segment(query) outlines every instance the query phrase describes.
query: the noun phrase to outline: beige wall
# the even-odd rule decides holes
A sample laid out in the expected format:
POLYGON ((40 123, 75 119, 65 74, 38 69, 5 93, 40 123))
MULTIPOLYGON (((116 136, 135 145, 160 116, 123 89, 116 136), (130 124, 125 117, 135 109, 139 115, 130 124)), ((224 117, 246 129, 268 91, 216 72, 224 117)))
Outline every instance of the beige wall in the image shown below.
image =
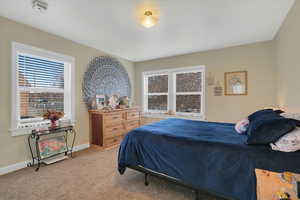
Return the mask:
POLYGON ((278 103, 285 108, 290 112, 300 112, 300 0, 296 0, 295 4, 289 13, 289 14, 276 37, 275 41, 276 47, 277 66, 278 74, 277 73, 278 80, 278 103))
POLYGON ((229 48, 178 56, 136 63, 135 66, 135 86, 136 100, 138 105, 141 105, 142 97, 142 72, 147 71, 183 67, 187 66, 206 65, 206 76, 210 72, 215 76, 215 80, 220 82, 223 87, 224 80, 224 72, 247 70, 248 72, 248 96, 213 96, 213 86, 206 86, 206 103, 205 107, 207 120, 212 121, 217 121, 234 122, 244 117, 248 114, 260 108, 267 106, 274 106, 276 103, 276 92, 274 52, 274 46, 272 41, 268 42, 265 42, 229 48))
MULTIPOLYGON (((209 121, 219 121, 234 122, 245 116, 255 110, 267 106, 276 106, 278 103, 293 112, 300 112, 300 80, 299 76, 300 72, 300 42, 299 38, 300 32, 300 1, 296 1, 286 20, 282 26, 274 41, 265 42, 223 49, 166 58, 136 63, 134 64, 123 59, 118 59, 123 63, 129 74, 132 85, 134 89, 137 104, 141 105, 142 93, 142 86, 141 84, 142 72, 147 71, 198 65, 205 65, 207 74, 210 72, 215 76, 216 81, 220 81, 222 87, 224 80, 224 72, 248 70, 249 95, 245 96, 224 96, 217 97, 213 95, 213 86, 206 86, 206 116, 209 121)), ((0 168, 9 165, 24 161, 29 158, 26 140, 25 136, 12 137, 9 131, 10 127, 11 109, 11 42, 15 41, 71 56, 74 56, 76 60, 76 117, 77 123, 76 128, 79 134, 77 138, 76 145, 84 144, 89 142, 89 137, 88 114, 82 99, 81 84, 83 76, 90 58, 101 55, 105 55, 105 53, 76 43, 62 38, 0 17, 0 89, 1 93, 0 102, 0 168)))
MULTIPOLYGON (((48 33, 8 20, 5 18, 0 17, 0 92, 1 90, 0 104, 0 168, 6 166, 21 162, 29 159, 28 147, 25 136, 13 137, 9 131, 10 128, 11 110, 11 47, 12 41, 14 41, 44 49, 56 52, 75 57, 76 67, 76 121, 77 119, 76 129, 78 133, 76 144, 77 145, 89 143, 89 131, 88 112, 82 100, 81 84, 82 84, 83 75, 91 58, 95 56, 105 55, 105 53, 76 43, 48 33)), ((133 63, 119 58, 119 60, 125 67, 129 74, 132 85, 134 88, 134 70, 133 63)))

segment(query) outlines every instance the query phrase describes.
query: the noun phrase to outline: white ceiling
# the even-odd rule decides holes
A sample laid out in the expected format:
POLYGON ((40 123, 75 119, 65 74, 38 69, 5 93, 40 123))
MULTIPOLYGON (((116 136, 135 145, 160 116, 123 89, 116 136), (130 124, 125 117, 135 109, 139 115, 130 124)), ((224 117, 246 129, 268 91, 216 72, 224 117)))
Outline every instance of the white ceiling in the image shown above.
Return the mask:
POLYGON ((0 0, 0 15, 63 37, 133 61, 140 61, 188 53, 232 46, 273 39, 289 10, 293 6, 294 0, 158 0, 146 3, 146 6, 153 7, 160 13, 160 20, 159 24, 149 29, 145 28, 138 24, 136 14, 139 7, 145 7, 145 2, 141 0, 46 0, 50 6, 46 12, 41 13, 31 8, 31 0, 0 0))

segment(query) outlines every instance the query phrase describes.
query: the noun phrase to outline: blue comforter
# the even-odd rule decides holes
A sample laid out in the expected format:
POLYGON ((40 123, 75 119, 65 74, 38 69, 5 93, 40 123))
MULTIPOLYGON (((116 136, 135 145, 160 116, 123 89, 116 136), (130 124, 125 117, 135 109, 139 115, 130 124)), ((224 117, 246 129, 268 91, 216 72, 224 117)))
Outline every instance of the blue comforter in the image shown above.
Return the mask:
POLYGON ((128 133, 121 144, 119 152, 118 169, 122 175, 125 171, 127 166, 135 166, 140 165, 146 168, 174 177, 201 189, 205 189, 215 193, 232 199, 247 200, 256 200, 256 179, 254 169, 258 168, 276 171, 285 171, 300 172, 300 152, 290 153, 277 152, 272 150, 266 145, 246 145, 247 136, 238 134, 234 129, 234 124, 226 123, 204 122, 179 119, 168 119, 159 122, 138 128, 128 133))

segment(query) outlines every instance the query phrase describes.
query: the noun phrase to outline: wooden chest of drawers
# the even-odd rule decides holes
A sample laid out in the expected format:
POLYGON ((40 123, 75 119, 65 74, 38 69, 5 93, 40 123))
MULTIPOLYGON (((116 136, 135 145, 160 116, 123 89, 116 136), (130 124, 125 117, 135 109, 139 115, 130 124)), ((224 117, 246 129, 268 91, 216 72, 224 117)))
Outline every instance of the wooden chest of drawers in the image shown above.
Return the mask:
POLYGON ((141 117, 140 112, 138 108, 131 108, 129 109, 121 109, 110 111, 105 112, 100 110, 90 110, 90 128, 91 132, 92 140, 91 139, 92 144, 108 147, 113 146, 119 144, 127 133, 133 129, 139 127, 141 122, 141 117))

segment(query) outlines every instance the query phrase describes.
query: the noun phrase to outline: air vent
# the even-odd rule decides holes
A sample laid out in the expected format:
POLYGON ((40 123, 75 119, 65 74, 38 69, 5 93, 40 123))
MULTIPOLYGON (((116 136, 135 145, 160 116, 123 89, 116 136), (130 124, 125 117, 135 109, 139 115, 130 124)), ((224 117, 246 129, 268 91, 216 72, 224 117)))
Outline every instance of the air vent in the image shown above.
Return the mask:
POLYGON ((44 11, 46 11, 48 7, 48 5, 45 1, 39 0, 33 0, 32 3, 32 8, 37 10, 41 12, 44 11))

